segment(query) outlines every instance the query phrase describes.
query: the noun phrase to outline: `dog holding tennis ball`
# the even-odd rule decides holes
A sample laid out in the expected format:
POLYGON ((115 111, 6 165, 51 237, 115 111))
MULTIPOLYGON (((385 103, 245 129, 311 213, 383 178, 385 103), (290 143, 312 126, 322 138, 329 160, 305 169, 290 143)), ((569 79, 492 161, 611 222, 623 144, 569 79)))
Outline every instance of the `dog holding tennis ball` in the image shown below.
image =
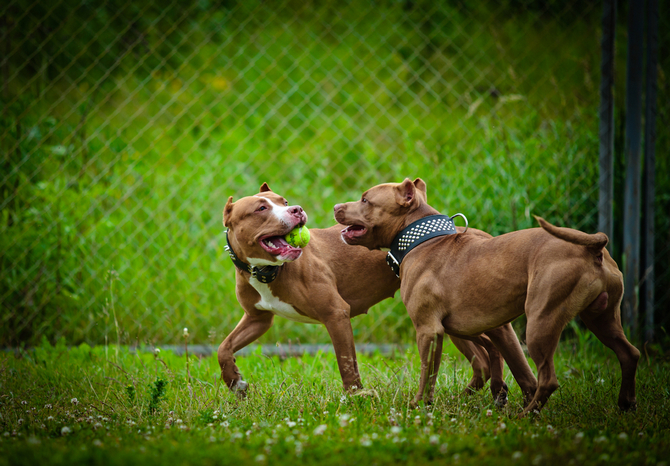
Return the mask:
POLYGON ((310 238, 310 234, 309 229, 305 226, 294 228, 285 238, 288 244, 294 247, 301 248, 305 247, 309 242, 310 238))
MULTIPOLYGON (((223 210, 223 223, 226 228, 227 247, 236 270, 236 295, 245 313, 236 327, 218 347, 218 358, 223 380, 232 391, 244 396, 248 387, 235 363, 234 353, 256 340, 270 328, 276 315, 299 322, 325 325, 333 344, 344 388, 349 392, 362 387, 350 318, 366 313, 371 306, 394 295, 401 283, 387 265, 384 252, 349 246, 341 240, 342 225, 310 230, 306 227, 307 215, 300 206, 290 206, 284 197, 273 192, 265 182, 257 194, 234 201, 231 195, 223 210)), ((470 341, 454 338, 453 342, 472 364, 473 376, 466 391, 481 389, 490 376, 493 395, 500 403, 506 401, 507 388, 502 378, 503 360, 496 348, 491 345, 484 348, 470 341)), ((500 330, 514 336, 510 325, 500 330)), ((472 234, 490 235, 471 229, 472 234)), ((518 357, 524 361, 523 353, 519 351, 518 357)))

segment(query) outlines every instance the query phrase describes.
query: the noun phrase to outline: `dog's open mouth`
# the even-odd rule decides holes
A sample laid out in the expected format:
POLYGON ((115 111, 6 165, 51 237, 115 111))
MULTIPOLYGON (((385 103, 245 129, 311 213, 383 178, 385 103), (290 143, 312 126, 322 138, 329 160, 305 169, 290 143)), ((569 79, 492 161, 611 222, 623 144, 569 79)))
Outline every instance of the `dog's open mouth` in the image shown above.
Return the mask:
POLYGON ((273 255, 282 257, 283 259, 296 260, 301 254, 303 249, 289 245, 283 236, 267 236, 260 239, 259 243, 264 250, 273 255))
POLYGON ((367 228, 361 225, 350 225, 341 231, 342 235, 345 239, 354 239, 362 236, 367 232, 367 228))

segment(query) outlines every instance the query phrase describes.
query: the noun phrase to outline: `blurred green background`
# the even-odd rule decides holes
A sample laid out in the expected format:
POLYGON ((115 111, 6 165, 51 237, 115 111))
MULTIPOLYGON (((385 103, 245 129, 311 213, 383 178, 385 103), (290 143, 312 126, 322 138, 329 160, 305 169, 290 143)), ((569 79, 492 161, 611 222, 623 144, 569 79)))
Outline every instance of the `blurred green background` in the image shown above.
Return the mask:
MULTIPOLYGON (((427 182, 429 202, 444 213, 465 212, 472 226, 496 234, 534 226, 533 213, 561 225, 593 232, 597 230, 598 124, 601 3, 552 1, 314 1, 181 2, 174 0, 47 1, 11 0, 0 6, 2 34, 2 173, 0 177, 0 346, 32 345, 44 336, 51 341, 64 337, 71 344, 115 342, 132 343, 178 343, 182 327, 188 327, 195 342, 218 344, 243 315, 234 295, 234 269, 225 252, 221 212, 227 198, 254 194, 263 182, 309 212, 310 228, 332 226, 334 203, 357 199, 363 190, 375 184, 420 176, 427 182)), ((661 1, 657 158, 657 333, 664 335, 670 301, 670 221, 668 49, 668 1, 661 1)), ((398 296, 353 321, 357 342, 412 342, 415 334, 398 296)), ((617 42, 615 226, 622 221, 624 96, 626 44, 625 4, 620 6, 617 42)), ((325 328, 278 319, 260 342, 328 342, 325 328)), ((612 239, 614 256, 621 260, 619 228, 612 239)))

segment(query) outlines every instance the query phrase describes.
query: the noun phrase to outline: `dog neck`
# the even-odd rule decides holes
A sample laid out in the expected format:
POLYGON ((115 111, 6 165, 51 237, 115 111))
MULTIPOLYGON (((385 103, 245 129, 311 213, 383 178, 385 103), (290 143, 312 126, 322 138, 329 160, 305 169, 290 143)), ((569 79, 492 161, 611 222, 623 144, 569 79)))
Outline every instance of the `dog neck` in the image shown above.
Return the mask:
POLYGON ((226 244, 225 248, 229 255, 234 265, 240 270, 248 273, 259 282, 267 284, 275 280, 282 265, 269 265, 263 266, 251 265, 245 262, 236 255, 230 243, 228 232, 226 230, 226 244))
POLYGON ((426 203, 422 203, 415 209, 410 212, 405 216, 404 221, 401 227, 396 234, 414 222, 422 218, 433 215, 438 215, 441 213, 426 203))

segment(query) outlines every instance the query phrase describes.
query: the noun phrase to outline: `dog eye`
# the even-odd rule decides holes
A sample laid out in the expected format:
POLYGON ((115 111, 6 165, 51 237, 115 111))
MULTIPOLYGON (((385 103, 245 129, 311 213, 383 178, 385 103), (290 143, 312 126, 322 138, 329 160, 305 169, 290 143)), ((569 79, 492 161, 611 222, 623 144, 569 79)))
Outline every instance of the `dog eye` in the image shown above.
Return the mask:
POLYGON ((288 203, 285 199, 284 204, 286 206, 288 206, 288 203))
POLYGON ((261 206, 257 209, 257 213, 258 212, 262 211, 267 210, 267 207, 263 205, 261 206))
POLYGON ((365 203, 369 202, 368 201, 366 198, 362 198, 362 202, 365 203))

